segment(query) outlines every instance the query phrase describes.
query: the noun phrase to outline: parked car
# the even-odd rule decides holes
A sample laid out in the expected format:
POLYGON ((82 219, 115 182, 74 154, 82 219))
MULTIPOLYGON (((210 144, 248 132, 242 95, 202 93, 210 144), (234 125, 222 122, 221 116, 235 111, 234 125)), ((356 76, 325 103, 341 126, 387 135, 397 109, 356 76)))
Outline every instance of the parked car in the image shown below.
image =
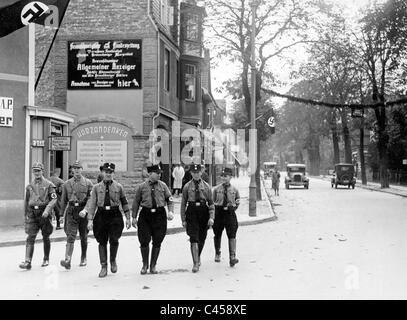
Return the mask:
POLYGON ((275 162, 265 162, 263 163, 264 173, 264 179, 270 178, 271 179, 273 171, 276 167, 277 163, 275 162))
POLYGON ((309 179, 306 175, 306 165, 304 164, 287 164, 286 169, 287 167, 287 175, 285 178, 285 186, 287 190, 291 186, 304 186, 305 190, 309 188, 309 179))
POLYGON ((349 163, 339 163, 335 165, 335 169, 332 175, 331 182, 331 188, 335 187, 336 189, 339 185, 343 185, 348 186, 349 189, 352 185, 352 189, 356 188, 355 187, 356 182, 354 165, 349 163))

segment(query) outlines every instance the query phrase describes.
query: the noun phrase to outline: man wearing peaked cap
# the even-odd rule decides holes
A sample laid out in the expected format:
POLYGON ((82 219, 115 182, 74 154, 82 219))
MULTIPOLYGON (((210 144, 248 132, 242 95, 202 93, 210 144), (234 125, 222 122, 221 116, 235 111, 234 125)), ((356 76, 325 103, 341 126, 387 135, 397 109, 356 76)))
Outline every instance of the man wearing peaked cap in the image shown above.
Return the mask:
POLYGON ((81 243, 81 259, 80 266, 86 266, 87 244, 87 239, 88 231, 87 227, 88 221, 86 218, 86 213, 82 211, 90 198, 90 195, 93 185, 91 181, 82 175, 82 164, 77 160, 72 164, 72 168, 74 176, 64 183, 62 188, 61 207, 62 212, 65 212, 66 207, 64 230, 67 236, 67 242, 66 246, 65 259, 60 261, 61 266, 68 270, 71 268, 71 260, 74 247, 74 243, 79 230, 79 232, 81 243))
POLYGON ((57 230, 61 229, 60 224, 60 218, 62 214, 63 216, 63 211, 61 211, 61 203, 62 187, 64 183, 64 180, 63 180, 59 177, 61 172, 61 168, 55 168, 50 177, 49 178, 50 181, 54 184, 56 188, 57 200, 56 204, 53 209, 55 215, 56 221, 56 230, 57 230))
POLYGON ((57 201, 57 196, 54 184, 43 177, 43 173, 44 167, 42 163, 36 162, 32 164, 32 170, 34 179, 26 188, 24 205, 25 219, 25 228, 27 235, 25 261, 18 266, 22 269, 30 270, 34 249, 35 240, 39 230, 41 230, 43 239, 44 256, 42 266, 44 267, 49 265, 49 256, 51 247, 51 243, 49 238, 53 231, 51 212, 57 201))
POLYGON ((111 272, 116 274, 117 270, 116 256, 118 251, 119 242, 124 226, 122 214, 119 208, 121 204, 126 218, 126 228, 129 229, 131 225, 129 205, 122 185, 113 179, 115 167, 114 163, 107 162, 103 164, 103 181, 93 186, 90 199, 83 210, 83 214, 88 214, 88 229, 93 231, 95 237, 99 245, 98 249, 101 266, 99 277, 106 277, 107 273, 107 261, 108 257, 107 246, 108 241, 110 244, 110 256, 111 272))
POLYGON ((147 167, 147 171, 149 175, 149 179, 138 185, 132 207, 132 214, 133 218, 132 223, 135 228, 138 228, 138 235, 143 264, 140 274, 146 274, 148 267, 150 267, 150 273, 154 274, 158 273, 156 269, 156 265, 162 243, 165 237, 167 229, 167 220, 172 220, 174 207, 173 201, 170 190, 164 182, 159 180, 161 169, 158 165, 152 165, 147 167), (149 266, 149 244, 152 239, 151 261, 149 266), (141 210, 138 218, 138 211, 141 206, 141 210), (166 212, 165 206, 168 206, 168 212, 166 212))
POLYGON ((193 263, 192 273, 193 271, 195 273, 199 271, 200 263, 200 257, 206 240, 208 227, 212 226, 214 222, 214 207, 212 199, 212 194, 210 186, 203 180, 201 178, 202 173, 200 164, 192 164, 190 168, 192 175, 192 180, 186 183, 182 191, 181 208, 181 219, 183 224, 190 239, 190 244, 193 263))
POLYGON ((232 267, 240 261, 236 257, 236 236, 238 225, 237 217, 235 212, 239 205, 240 201, 239 190, 230 183, 233 173, 231 168, 225 167, 222 172, 221 177, 223 181, 220 185, 216 186, 213 190, 213 197, 215 208, 215 217, 213 227, 214 235, 215 257, 215 262, 221 262, 221 240, 223 229, 225 229, 229 240, 229 265, 232 267))

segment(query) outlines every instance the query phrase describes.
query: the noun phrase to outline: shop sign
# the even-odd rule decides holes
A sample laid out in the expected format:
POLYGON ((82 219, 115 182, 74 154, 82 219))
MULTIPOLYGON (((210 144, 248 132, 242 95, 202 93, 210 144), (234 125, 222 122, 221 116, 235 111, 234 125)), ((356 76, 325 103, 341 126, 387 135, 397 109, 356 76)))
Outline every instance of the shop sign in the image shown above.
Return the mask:
POLYGON ((68 89, 72 90, 79 89, 141 89, 142 55, 142 43, 140 39, 137 40, 116 40, 72 41, 68 42, 68 89))
POLYGON ((13 98, 5 97, 0 97, 0 127, 13 127, 13 98))
POLYGON ((70 151, 71 149, 71 136, 50 136, 49 139, 49 150, 54 151, 70 151))

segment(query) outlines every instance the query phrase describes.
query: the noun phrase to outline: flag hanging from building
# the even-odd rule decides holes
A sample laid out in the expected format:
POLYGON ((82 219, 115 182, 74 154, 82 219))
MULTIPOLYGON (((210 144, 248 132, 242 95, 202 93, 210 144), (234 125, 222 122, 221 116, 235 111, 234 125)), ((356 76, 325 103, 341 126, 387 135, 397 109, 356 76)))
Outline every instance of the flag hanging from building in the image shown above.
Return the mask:
POLYGON ((29 0, 23 0, 15 1, 7 0, 8 5, 2 6, 2 0, 0 3, 0 37, 3 37, 31 23, 35 23, 52 27, 59 27, 68 4, 70 0, 41 0, 37 1, 29 0))

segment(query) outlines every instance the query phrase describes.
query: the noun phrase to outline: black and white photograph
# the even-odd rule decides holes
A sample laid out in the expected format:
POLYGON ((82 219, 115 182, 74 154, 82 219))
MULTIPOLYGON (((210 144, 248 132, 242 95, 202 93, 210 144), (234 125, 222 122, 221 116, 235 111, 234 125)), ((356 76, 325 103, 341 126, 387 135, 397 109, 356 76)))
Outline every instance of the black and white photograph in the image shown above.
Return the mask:
POLYGON ((134 308, 150 312, 152 318, 254 318, 256 301, 266 311, 268 301, 289 300, 406 300, 407 292, 407 0, 0 0, 0 300, 113 300, 140 301, 134 308))

